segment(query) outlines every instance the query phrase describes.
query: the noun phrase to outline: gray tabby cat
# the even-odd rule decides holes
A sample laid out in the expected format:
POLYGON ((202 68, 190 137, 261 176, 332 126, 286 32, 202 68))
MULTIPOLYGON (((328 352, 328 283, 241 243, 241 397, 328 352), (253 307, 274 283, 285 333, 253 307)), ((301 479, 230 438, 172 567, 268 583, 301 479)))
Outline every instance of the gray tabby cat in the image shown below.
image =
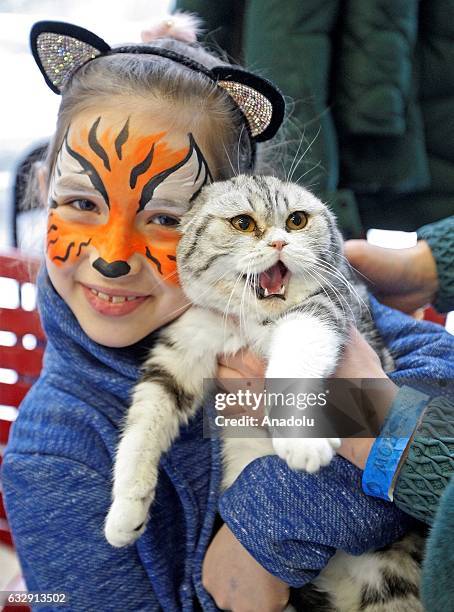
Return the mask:
MULTIPOLYGON (((168 450, 178 435, 179 429, 201 406, 203 399, 203 378, 215 378, 218 355, 233 353, 247 346, 267 360, 266 378, 324 378, 333 373, 347 339, 350 321, 354 321, 378 353, 387 369, 392 368, 392 360, 382 345, 364 306, 368 293, 353 275, 342 254, 342 239, 333 216, 324 204, 304 188, 272 177, 240 176, 205 187, 181 222, 182 237, 176 252, 181 286, 193 304, 187 311, 161 331, 144 366, 141 378, 135 389, 117 454, 114 470, 113 501, 105 525, 106 538, 113 546, 125 546, 143 534, 149 508, 154 498, 161 455, 168 450)), ((340 442, 337 438, 271 438, 267 431, 249 439, 229 437, 224 439, 224 487, 230 486, 248 463, 261 456, 276 453, 293 468, 314 472, 330 462, 340 442)), ((356 610, 406 610, 406 607, 392 607, 393 593, 388 593, 385 604, 375 597, 370 608, 363 598, 368 588, 380 593, 383 580, 383 562, 367 562, 367 571, 358 559, 339 553, 320 576, 320 590, 330 593, 333 610, 352 612, 356 610), (357 568, 349 574, 348 567, 357 568)), ((418 569, 412 565, 413 571, 404 575, 413 587, 409 596, 417 592, 418 569)), ((410 601, 413 610, 420 610, 418 600, 410 601)))

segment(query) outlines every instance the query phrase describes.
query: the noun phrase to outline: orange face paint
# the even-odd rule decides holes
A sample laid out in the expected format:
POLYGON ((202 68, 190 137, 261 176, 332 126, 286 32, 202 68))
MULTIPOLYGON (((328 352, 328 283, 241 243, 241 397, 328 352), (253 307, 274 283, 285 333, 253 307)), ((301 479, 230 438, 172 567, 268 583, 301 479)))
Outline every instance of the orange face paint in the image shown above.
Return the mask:
POLYGON ((211 178, 207 164, 192 135, 188 133, 188 146, 177 150, 170 148, 164 139, 166 132, 134 136, 129 133, 129 119, 117 134, 110 127, 98 134, 100 116, 91 127, 68 132, 58 155, 50 190, 51 208, 49 215, 47 253, 52 262, 58 266, 75 262, 88 246, 96 248, 99 257, 92 264, 102 275, 113 278, 129 273, 128 259, 135 253, 144 255, 162 279, 173 284, 178 284, 175 256, 180 235, 175 228, 154 224, 148 224, 146 233, 138 229, 135 215, 144 210, 153 209, 154 202, 166 200, 170 215, 169 201, 186 201, 188 208, 190 201, 211 178), (86 185, 86 190, 94 191, 103 199, 109 210, 108 221, 103 224, 80 223, 64 219, 60 212, 59 181, 71 173, 86 185))

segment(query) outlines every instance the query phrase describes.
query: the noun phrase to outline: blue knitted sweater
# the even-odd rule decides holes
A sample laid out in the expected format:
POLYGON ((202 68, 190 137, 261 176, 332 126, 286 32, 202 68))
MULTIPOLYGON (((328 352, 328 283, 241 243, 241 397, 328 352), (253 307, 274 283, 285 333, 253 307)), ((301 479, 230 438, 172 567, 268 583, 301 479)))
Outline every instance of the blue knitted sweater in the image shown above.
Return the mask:
MULTIPOLYGON (((138 376, 139 350, 111 349, 95 344, 83 333, 66 304, 57 295, 44 272, 39 281, 39 306, 48 341, 42 375, 24 400, 7 448, 2 473, 6 506, 28 590, 68 593, 68 610, 133 611, 216 609, 201 583, 201 563, 211 536, 219 502, 218 493, 221 471, 218 440, 203 439, 200 414, 190 422, 161 463, 158 491, 146 532, 134 545, 121 549, 112 548, 103 537, 103 522, 110 503, 111 473, 119 426, 127 409, 131 388, 138 376)), ((253 555, 269 570, 296 587, 314 577, 338 547, 355 554, 388 543, 407 530, 410 519, 391 504, 365 496, 360 489, 360 471, 339 457, 316 476, 291 472, 277 457, 266 457, 249 466, 221 501, 222 516, 253 555)), ((449 376, 443 358, 450 347, 442 327, 415 321, 372 301, 373 314, 387 342, 398 357, 399 375, 417 380, 434 373, 449 376)))

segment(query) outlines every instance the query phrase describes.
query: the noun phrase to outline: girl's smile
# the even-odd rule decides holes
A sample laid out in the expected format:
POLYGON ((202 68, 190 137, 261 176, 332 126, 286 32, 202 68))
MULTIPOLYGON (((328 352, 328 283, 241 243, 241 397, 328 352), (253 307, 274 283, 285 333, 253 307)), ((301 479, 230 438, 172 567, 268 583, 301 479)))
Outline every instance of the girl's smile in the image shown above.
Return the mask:
POLYGON ((88 302, 96 312, 105 316, 112 316, 117 317, 126 315, 133 312, 147 300, 151 299, 152 295, 139 295, 118 289, 96 288, 92 286, 88 286, 81 284, 88 302))

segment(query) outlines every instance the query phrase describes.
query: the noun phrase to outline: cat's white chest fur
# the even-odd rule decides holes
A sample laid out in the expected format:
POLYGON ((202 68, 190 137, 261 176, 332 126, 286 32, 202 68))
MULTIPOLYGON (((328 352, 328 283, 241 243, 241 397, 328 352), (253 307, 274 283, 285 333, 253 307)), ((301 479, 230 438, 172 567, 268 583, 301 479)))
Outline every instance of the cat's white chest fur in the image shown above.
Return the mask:
MULTIPOLYGON (((326 375, 335 365, 335 359, 338 349, 338 338, 334 330, 318 323, 313 317, 298 313, 265 324, 258 322, 251 317, 243 320, 226 319, 211 311, 207 317, 207 311, 198 307, 194 307, 184 315, 190 323, 189 329, 203 329, 203 339, 207 342, 204 353, 207 360, 216 361, 219 354, 234 354, 244 347, 248 347, 263 358, 267 362, 265 378, 308 378, 326 375), (297 341, 301 338, 308 338, 305 342, 297 341)), ((258 427, 249 427, 242 430, 242 436, 238 438, 234 428, 225 427, 223 431, 224 447, 224 469, 223 488, 229 487, 248 464, 257 458, 271 454, 277 454, 294 469, 302 469, 313 472, 330 461, 340 441, 333 438, 271 438, 268 430, 258 427)))

